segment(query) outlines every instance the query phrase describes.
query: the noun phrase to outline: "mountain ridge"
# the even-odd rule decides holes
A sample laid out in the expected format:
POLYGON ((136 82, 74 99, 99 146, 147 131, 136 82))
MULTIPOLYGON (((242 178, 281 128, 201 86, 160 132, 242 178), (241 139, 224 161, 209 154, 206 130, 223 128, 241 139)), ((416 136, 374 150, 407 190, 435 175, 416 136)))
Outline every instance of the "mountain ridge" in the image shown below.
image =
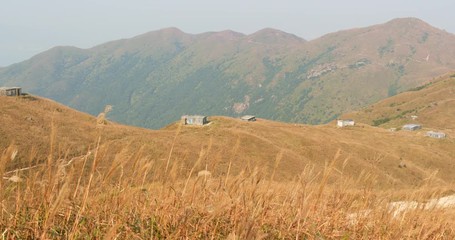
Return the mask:
POLYGON ((369 27, 342 31, 325 35, 317 40, 307 41, 293 35, 270 29, 265 29, 249 35, 228 31, 197 34, 187 34, 175 28, 149 32, 133 38, 109 42, 89 49, 57 48, 37 55, 30 60, 0 69, 0 84, 22 85, 25 91, 51 98, 85 112, 96 114, 108 104, 115 106, 111 117, 117 121, 144 127, 160 128, 184 114, 199 113, 209 115, 223 115, 236 116, 247 113, 281 121, 317 124, 333 120, 342 113, 351 111, 419 85, 434 76, 442 74, 455 68, 455 36, 413 19, 401 19, 369 27), (260 37, 261 45, 250 40, 252 36, 260 37), (409 26, 407 31, 399 27, 404 24, 409 26))

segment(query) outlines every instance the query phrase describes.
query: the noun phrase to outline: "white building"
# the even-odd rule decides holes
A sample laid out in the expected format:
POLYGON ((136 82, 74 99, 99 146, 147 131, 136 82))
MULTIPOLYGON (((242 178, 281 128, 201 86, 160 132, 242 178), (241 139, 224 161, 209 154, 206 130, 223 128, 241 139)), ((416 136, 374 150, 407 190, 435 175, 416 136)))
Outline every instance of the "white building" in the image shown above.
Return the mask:
POLYGON ((355 124, 354 120, 350 119, 338 119, 337 122, 337 126, 339 127, 354 126, 355 124))
POLYGON ((19 87, 0 87, 0 96, 18 96, 22 95, 22 89, 19 87))
POLYGON ((407 124, 402 127, 403 130, 414 131, 422 128, 421 125, 417 124, 407 124))
POLYGON ((252 115, 244 115, 246 116, 242 116, 240 119, 244 121, 256 121, 256 117, 252 115))
POLYGON ((184 125, 204 125, 208 123, 208 120, 206 116, 196 115, 185 115, 181 117, 181 119, 184 125))
POLYGON ((427 136, 434 138, 445 138, 446 136, 446 134, 442 132, 439 132, 429 131, 426 133, 426 137, 427 136))

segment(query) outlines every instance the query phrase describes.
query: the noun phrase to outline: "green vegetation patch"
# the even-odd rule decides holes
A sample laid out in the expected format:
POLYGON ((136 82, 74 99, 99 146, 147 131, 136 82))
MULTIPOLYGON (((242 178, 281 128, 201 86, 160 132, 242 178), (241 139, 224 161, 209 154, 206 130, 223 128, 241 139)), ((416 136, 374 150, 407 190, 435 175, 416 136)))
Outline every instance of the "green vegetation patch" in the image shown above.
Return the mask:
POLYGON ((389 53, 393 53, 394 51, 394 41, 390 38, 389 37, 386 44, 378 48, 378 52, 381 58, 386 54, 389 53))
POLYGON ((384 118, 382 118, 373 120, 373 126, 378 126, 386 123, 390 121, 391 120, 393 119, 386 117, 384 118))
POLYGON ((428 32, 424 32, 419 40, 419 44, 420 42, 421 44, 426 42, 428 40, 429 34, 428 32))
POLYGON ((396 83, 389 85, 388 90, 388 95, 389 97, 397 95, 398 91, 398 87, 396 83))
MULTIPOLYGON (((403 111, 396 115, 395 116, 387 117, 380 118, 373 120, 373 126, 379 126, 396 119, 404 117, 406 114, 414 112, 417 112, 417 109, 409 109, 411 110, 407 110, 403 111)), ((397 111, 400 111, 400 109, 397 109, 397 111)), ((389 105, 392 106, 392 105, 393 104, 389 105)))
POLYGON ((408 91, 419 91, 423 89, 428 87, 428 86, 432 85, 432 82, 429 82, 429 83, 419 86, 409 89, 408 91))

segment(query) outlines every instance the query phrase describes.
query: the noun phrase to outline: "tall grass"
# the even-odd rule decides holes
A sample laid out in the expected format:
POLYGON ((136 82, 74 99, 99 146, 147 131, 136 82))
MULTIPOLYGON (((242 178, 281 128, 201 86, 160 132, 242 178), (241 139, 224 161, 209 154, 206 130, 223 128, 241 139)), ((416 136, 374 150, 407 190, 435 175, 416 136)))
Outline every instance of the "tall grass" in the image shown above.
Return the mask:
MULTIPOLYGON (((171 145, 169 156, 163 162, 144 158, 140 150, 136 152, 128 151, 128 146, 113 157, 108 154, 109 146, 104 144, 101 138, 94 143, 92 149, 85 155, 70 159, 53 159, 51 152, 46 164, 32 166, 21 171, 5 171, 5 167, 13 160, 17 150, 13 145, 0 153, 0 175, 4 177, 0 183, 0 233, 4 239, 59 239, 63 238, 76 239, 279 239, 453 239, 455 234, 449 215, 438 209, 417 209, 396 216, 388 205, 394 196, 388 192, 378 192, 372 186, 372 177, 367 173, 359 173, 359 177, 351 178, 342 174, 334 181, 329 181, 338 162, 342 160, 339 151, 322 172, 316 172, 312 166, 307 166, 303 172, 291 181, 281 182, 274 181, 274 174, 279 163, 285 160, 281 151, 277 156, 273 170, 257 166, 234 175, 230 171, 232 161, 228 164, 227 175, 198 177, 194 172, 201 169, 211 170, 201 164, 211 150, 210 145, 200 151, 199 158, 190 169, 182 170, 183 161, 172 156, 172 147, 177 143, 178 129, 171 145), (22 181, 10 181, 12 175, 19 177, 22 181)), ((424 201, 427 188, 405 193, 410 199, 424 201)), ((234 157, 240 144, 239 139, 231 152, 234 157)), ((51 143, 51 151, 55 149, 55 143, 51 143)))

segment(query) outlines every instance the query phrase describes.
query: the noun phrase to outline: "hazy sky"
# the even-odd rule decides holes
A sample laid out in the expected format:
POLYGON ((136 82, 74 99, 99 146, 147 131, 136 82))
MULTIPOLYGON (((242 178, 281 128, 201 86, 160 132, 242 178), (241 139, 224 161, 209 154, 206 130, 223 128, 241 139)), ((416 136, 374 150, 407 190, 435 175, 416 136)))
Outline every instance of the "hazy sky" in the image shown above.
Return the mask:
POLYGON ((112 40, 131 37, 150 31, 168 27, 176 27, 187 33, 200 33, 208 31, 219 31, 228 29, 249 34, 266 27, 271 27, 297 35, 308 40, 314 39, 328 33, 340 30, 382 23, 398 17, 417 17, 436 27, 455 33, 455 0, 320 0, 316 1, 298 0, 231 0, 227 1, 207 0, 98 0, 0 0, 0 66, 6 66, 29 58, 54 46, 68 45, 87 48, 112 40))

